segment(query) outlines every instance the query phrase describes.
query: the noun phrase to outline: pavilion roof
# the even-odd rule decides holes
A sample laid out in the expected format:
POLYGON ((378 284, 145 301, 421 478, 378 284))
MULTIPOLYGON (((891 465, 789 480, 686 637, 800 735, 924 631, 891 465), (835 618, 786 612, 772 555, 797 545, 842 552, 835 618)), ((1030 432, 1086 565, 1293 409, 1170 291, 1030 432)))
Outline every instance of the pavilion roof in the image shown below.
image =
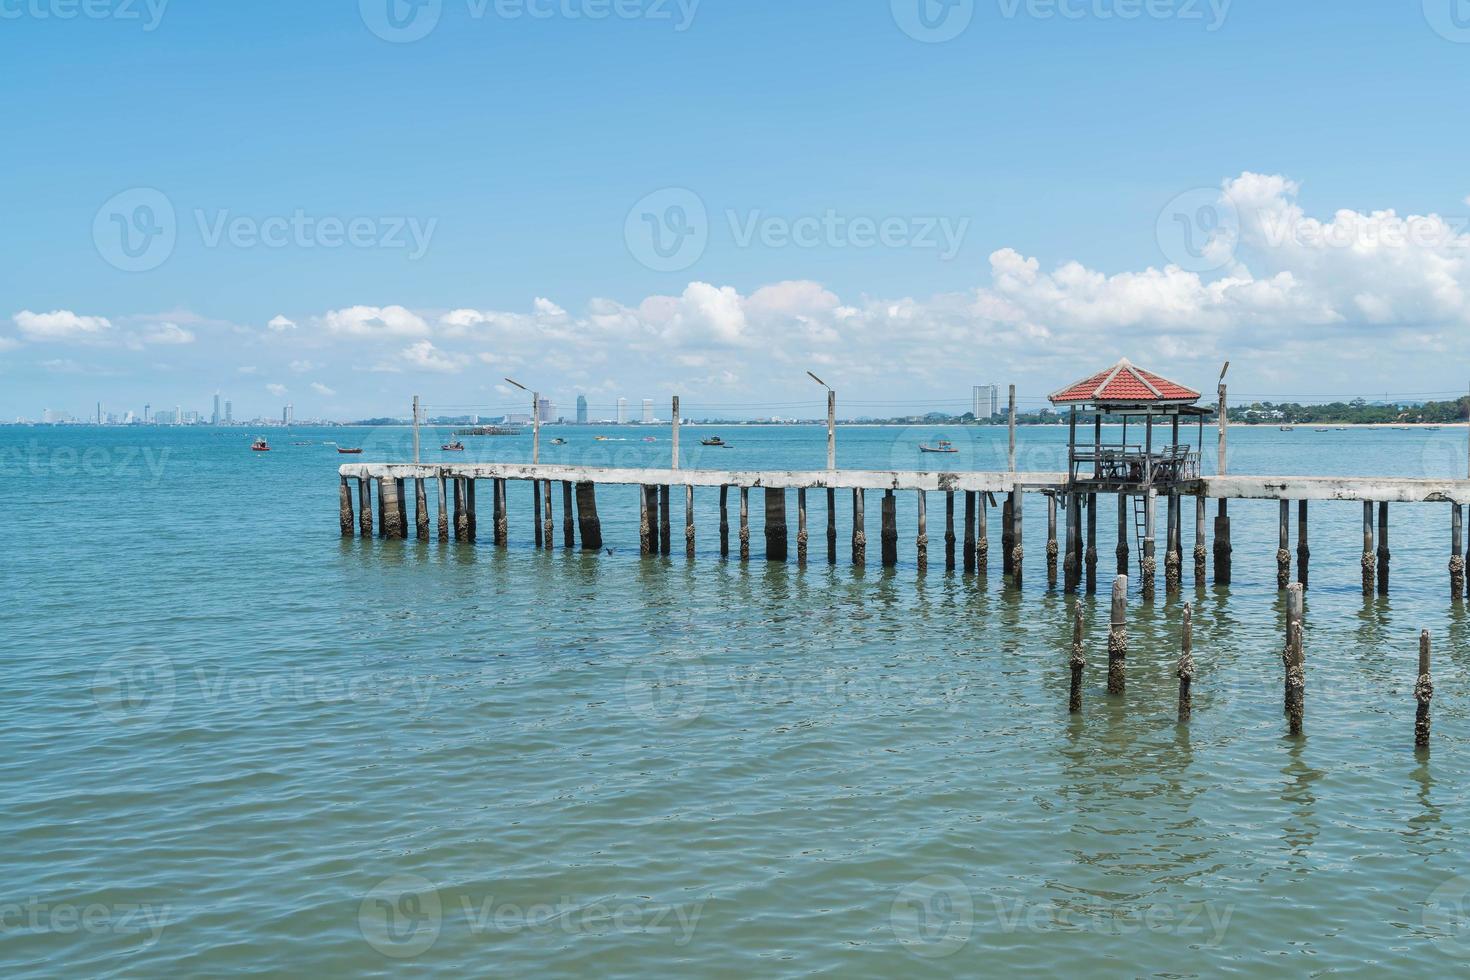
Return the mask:
POLYGON ((1052 394, 1049 399, 1054 405, 1073 405, 1082 403, 1139 405, 1154 404, 1176 405, 1193 403, 1201 397, 1200 393, 1149 371, 1136 367, 1126 357, 1113 366, 1070 385, 1052 394))

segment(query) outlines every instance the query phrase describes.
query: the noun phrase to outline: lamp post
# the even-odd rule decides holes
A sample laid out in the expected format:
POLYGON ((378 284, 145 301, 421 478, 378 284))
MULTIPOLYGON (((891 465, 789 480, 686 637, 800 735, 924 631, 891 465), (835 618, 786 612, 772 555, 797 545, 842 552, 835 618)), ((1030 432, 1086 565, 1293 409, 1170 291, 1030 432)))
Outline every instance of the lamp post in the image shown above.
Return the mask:
POLYGON ((533 450, 532 455, 532 465, 539 464, 539 435, 540 419, 539 392, 533 392, 524 385, 508 377, 503 380, 523 391, 530 392, 532 396, 533 450))
POLYGON ((827 390, 827 466, 829 470, 836 470, 835 440, 836 393, 829 385, 811 371, 807 371, 808 376, 827 390))

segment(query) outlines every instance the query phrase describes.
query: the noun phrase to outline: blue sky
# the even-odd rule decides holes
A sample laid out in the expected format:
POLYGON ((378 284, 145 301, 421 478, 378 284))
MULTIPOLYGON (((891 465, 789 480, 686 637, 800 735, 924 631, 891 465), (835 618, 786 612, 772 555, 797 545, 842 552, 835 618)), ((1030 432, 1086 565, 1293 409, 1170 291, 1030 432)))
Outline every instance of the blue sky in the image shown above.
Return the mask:
POLYGON ((520 375, 567 406, 584 390, 596 406, 682 392, 689 407, 820 404, 805 368, 830 375, 853 414, 865 400, 960 408, 972 383, 1016 381, 1031 400, 1121 355, 1206 388, 1227 356, 1238 390, 1267 397, 1463 389, 1470 178, 1464 171, 1470 82, 1470 2, 1298 3, 1234 0, 890 0, 429 0, 415 15, 406 0, 222 3, 151 0, 0 0, 6 178, 0 185, 0 418, 169 404, 204 409, 217 388, 244 414, 355 416, 403 411, 409 397, 492 412, 515 404, 499 378, 520 375), (390 2, 409 36, 391 41, 390 2), (1319 219, 1343 241, 1316 241, 1319 219))

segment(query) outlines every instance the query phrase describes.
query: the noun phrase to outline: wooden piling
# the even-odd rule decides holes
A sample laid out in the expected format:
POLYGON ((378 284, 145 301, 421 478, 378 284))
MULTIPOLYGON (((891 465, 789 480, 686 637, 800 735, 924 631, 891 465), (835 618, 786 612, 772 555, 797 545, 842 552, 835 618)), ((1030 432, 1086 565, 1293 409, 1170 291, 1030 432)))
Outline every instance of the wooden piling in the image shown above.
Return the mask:
POLYGON ((918 534, 916 542, 916 560, 918 571, 923 572, 927 570, 928 560, 927 509, 927 496, 925 490, 917 490, 917 512, 918 534))
POLYGON ((570 550, 576 547, 576 528, 574 521, 573 489, 570 481, 562 481, 563 543, 565 549, 570 550))
POLYGON ((581 545, 583 551, 600 551, 603 545, 602 535, 596 501, 595 483, 583 481, 576 485, 576 502, 581 545))
POLYGON ((388 522, 385 511, 385 504, 388 498, 385 485, 387 481, 380 477, 370 481, 377 484, 376 510, 377 509, 376 521, 380 537, 388 538, 388 522))
POLYGON ((532 490, 532 506, 531 510, 535 548, 539 550, 544 547, 544 531, 541 514, 540 489, 538 482, 533 479, 529 482, 532 490))
POLYGON ((492 505, 493 535, 494 543, 500 547, 508 546, 509 533, 508 518, 508 481, 504 479, 494 479, 492 486, 492 505))
POLYGON ((1182 558, 1179 533, 1182 519, 1179 493, 1171 491, 1167 497, 1165 573, 1166 596, 1175 596, 1180 593, 1182 585, 1182 558))
POLYGON ((990 549, 988 535, 988 508, 993 502, 988 493, 980 493, 977 498, 977 514, 978 536, 975 549, 976 561, 976 574, 982 577, 988 575, 988 558, 990 549))
POLYGON ((1011 515, 1013 523, 1011 559, 1013 580, 1015 585, 1019 587, 1022 583, 1024 559, 1023 532, 1023 494, 1018 488, 1012 491, 1013 498, 1011 515))
POLYGON ((555 541, 554 526, 554 510, 552 481, 546 479, 543 483, 543 531, 544 545, 547 550, 553 550, 555 541))
POLYGON ((1279 503, 1277 568, 1277 581, 1278 591, 1285 590, 1291 579, 1291 556, 1288 549, 1290 538, 1289 524, 1290 520, 1290 502, 1282 499, 1279 503))
POLYGON ((1194 561, 1194 581, 1197 588, 1203 587, 1206 583, 1207 569, 1206 526, 1206 499, 1202 494, 1195 497, 1195 534, 1193 555, 1194 561))
MULTIPOLYGON (((1465 594, 1465 561, 1462 548, 1463 506, 1457 503, 1452 505, 1452 547, 1449 568, 1452 599, 1459 599, 1465 594)), ((344 527, 344 534, 350 537, 350 511, 349 522, 344 527)))
POLYGON ((1084 623, 1082 602, 1074 599, 1073 614, 1073 639, 1069 663, 1071 674, 1069 701, 1069 712, 1073 714, 1079 713, 1082 708, 1082 679, 1086 664, 1084 644, 1084 623))
POLYGON ((964 491, 964 509, 963 569, 966 574, 974 573, 976 566, 976 491, 964 491))
POLYGON ((416 532, 417 540, 426 541, 430 540, 430 521, 427 500, 426 480, 421 477, 415 479, 415 510, 416 532))
POLYGON ((685 528, 686 550, 686 558, 694 559, 696 552, 696 536, 694 502, 694 487, 690 485, 685 485, 685 509, 686 523, 685 528))
POLYGON ((346 476, 341 476, 339 491, 339 520, 341 537, 352 538, 355 532, 355 524, 351 491, 346 476))
POLYGON ((464 508, 462 480, 458 477, 451 477, 452 481, 453 503, 453 541, 462 542, 467 536, 467 520, 464 508))
POLYGON ((1155 593, 1155 578, 1156 570, 1155 547, 1156 512, 1157 493, 1151 488, 1145 492, 1145 536, 1142 544, 1143 552, 1141 567, 1142 585, 1141 592, 1144 600, 1153 600, 1155 593))
POLYGON ((1220 585, 1228 585, 1231 581, 1231 569, 1232 547, 1230 537, 1230 523, 1227 500, 1221 498, 1218 502, 1217 514, 1215 521, 1213 551, 1215 584, 1220 585))
POLYGON ((390 478, 380 478, 381 529, 382 536, 389 539, 402 537, 402 530, 400 515, 400 501, 398 480, 390 478))
POLYGON ((786 506, 786 490, 781 488, 765 488, 765 517, 764 530, 766 545, 766 557, 768 561, 784 562, 788 560, 788 536, 786 506))
POLYGON ((650 520, 650 509, 648 500, 650 487, 645 486, 639 486, 639 527, 640 555, 646 556, 652 553, 653 545, 653 535, 650 520))
POLYGON ((749 487, 740 487, 740 494, 739 532, 740 556, 741 561, 748 561, 750 557, 749 501, 749 487))
POLYGON ((1066 551, 1064 559, 1064 591, 1069 594, 1078 592, 1082 583, 1083 567, 1081 515, 1083 495, 1073 492, 1066 496, 1066 551))
POLYGON ((1389 594, 1389 578, 1391 552, 1389 546, 1388 501, 1381 501, 1378 506, 1377 589, 1379 595, 1385 596, 1389 594))
POLYGON ((1117 575, 1127 575, 1130 570, 1130 558, 1128 516, 1128 504, 1129 498, 1127 494, 1120 492, 1117 496, 1118 509, 1117 520, 1117 544, 1115 550, 1117 575))
POLYGON ((437 537, 440 542, 448 542, 450 535, 449 513, 447 503, 447 478, 441 470, 437 477, 437 537))
POLYGON ((1181 655, 1178 663, 1177 674, 1179 680, 1178 697, 1178 723, 1185 724, 1190 721, 1192 714, 1192 683, 1195 670, 1192 654, 1192 604, 1184 603, 1181 630, 1181 655))
POLYGON ((798 488, 797 497, 798 521, 797 548, 797 560, 799 566, 805 566, 808 560, 808 546, 809 542, 807 518, 807 493, 806 488, 798 488))
POLYGON ((945 537, 946 571, 951 572, 956 569, 956 544, 957 540, 955 529, 955 491, 946 491, 946 528, 945 537))
POLYGON ((866 548, 865 515, 865 491, 859 488, 853 490, 853 522, 851 546, 852 550, 852 558, 854 566, 860 567, 865 564, 866 548))
POLYGON ((671 526, 671 486, 665 484, 659 488, 659 532, 660 552, 666 556, 671 554, 672 531, 671 526))
POLYGON ((720 555, 727 558, 730 552, 729 541, 728 485, 721 485, 720 490, 719 505, 720 511, 719 533, 720 539, 720 555))
MULTIPOLYGON (((1058 579, 1058 566, 1059 550, 1057 528, 1057 496, 1053 493, 1047 493, 1047 538, 1046 551, 1048 587, 1055 589, 1058 579)), ((1066 562, 1066 577, 1065 590, 1069 592, 1072 571, 1071 532, 1070 523, 1067 528, 1068 552, 1066 562)), ((1068 519, 1070 522, 1070 504, 1068 504, 1068 519)))
POLYGON ((1117 575, 1112 586, 1110 627, 1108 641, 1108 652, 1109 660, 1107 690, 1110 695, 1121 695, 1125 692, 1126 679, 1127 627, 1126 623, 1128 579, 1127 575, 1117 575))
POLYGON ((827 544, 827 559, 829 565, 835 565, 837 561, 837 536, 836 501, 836 489, 828 487, 826 491, 827 509, 827 524, 826 528, 827 544))
POLYGON ((897 540, 898 536, 896 522, 896 500, 892 489, 885 491, 881 507, 881 558, 883 567, 892 567, 897 565, 897 540))
POLYGON ((1290 583, 1287 589, 1287 619, 1288 641, 1283 657, 1286 670, 1286 711, 1288 718, 1290 735, 1302 735, 1304 708, 1303 592, 1300 583, 1290 583))
POLYGON ((1361 557, 1362 587, 1364 596, 1372 596, 1375 590, 1376 564, 1374 521, 1373 516, 1373 504, 1369 501, 1363 501, 1363 552, 1361 557))
POLYGON ((1012 511, 1014 503, 1014 493, 1008 493, 1005 498, 1002 507, 1001 519, 1002 523, 1001 535, 1002 553, 1002 569, 1004 577, 1009 577, 1013 570, 1013 528, 1012 511))
POLYGON ((1297 578, 1304 590, 1308 589, 1310 554, 1310 550, 1308 542, 1308 502, 1305 498, 1298 502, 1297 543, 1297 578))
POLYGON ((477 542, 476 480, 472 478, 465 478, 465 540, 471 543, 477 542))
POLYGON ((402 540, 409 539, 409 532, 406 479, 400 478, 395 480, 397 521, 398 532, 396 536, 402 540))
POLYGON ((1418 671, 1415 687, 1416 709, 1415 732, 1415 748, 1426 748, 1430 745, 1431 723, 1431 706, 1433 695, 1430 658, 1431 651, 1429 631, 1421 631, 1419 646, 1418 671))
POLYGON ((1086 573, 1086 591, 1089 595, 1097 593, 1097 568, 1098 562, 1097 539, 1097 493, 1087 493, 1086 500, 1087 515, 1086 548, 1084 558, 1086 573))

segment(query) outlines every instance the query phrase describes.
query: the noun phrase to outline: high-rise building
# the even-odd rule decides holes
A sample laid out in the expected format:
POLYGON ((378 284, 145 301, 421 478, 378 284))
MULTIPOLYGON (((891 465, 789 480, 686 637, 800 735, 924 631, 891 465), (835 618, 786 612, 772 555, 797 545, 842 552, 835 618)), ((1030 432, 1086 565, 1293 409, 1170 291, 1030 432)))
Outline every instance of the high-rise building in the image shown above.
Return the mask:
POLYGON ((539 400, 537 409, 540 422, 547 423, 554 421, 555 409, 555 404, 548 399, 543 397, 539 400))
POLYGON ((576 420, 578 425, 588 425, 588 403, 585 395, 579 395, 577 399, 576 407, 576 420))
POLYGON ((999 412, 999 385, 992 384, 975 386, 972 390, 972 413, 977 420, 995 417, 999 412))
POLYGON ((627 423, 627 399, 620 397, 617 401, 617 411, 616 418, 617 424, 622 425, 627 423))
POLYGON ((232 409, 232 401, 226 400, 224 403, 224 420, 225 424, 232 424, 233 420, 232 409))
POLYGON ((643 399, 642 404, 642 410, 641 419, 644 424, 650 424, 654 422, 653 407, 653 403, 652 399, 643 399))
POLYGON ((288 404, 283 408, 282 415, 282 425, 291 425, 294 420, 294 404, 288 404))
POLYGON ((96 409, 96 416, 97 424, 101 425, 103 421, 102 405, 98 401, 96 409))
POLYGON ((218 426, 221 421, 221 397, 219 392, 215 392, 213 400, 213 409, 211 421, 211 425, 218 426))
POLYGON ((152 421, 151 404, 145 404, 143 412, 143 423, 148 424, 152 421))

